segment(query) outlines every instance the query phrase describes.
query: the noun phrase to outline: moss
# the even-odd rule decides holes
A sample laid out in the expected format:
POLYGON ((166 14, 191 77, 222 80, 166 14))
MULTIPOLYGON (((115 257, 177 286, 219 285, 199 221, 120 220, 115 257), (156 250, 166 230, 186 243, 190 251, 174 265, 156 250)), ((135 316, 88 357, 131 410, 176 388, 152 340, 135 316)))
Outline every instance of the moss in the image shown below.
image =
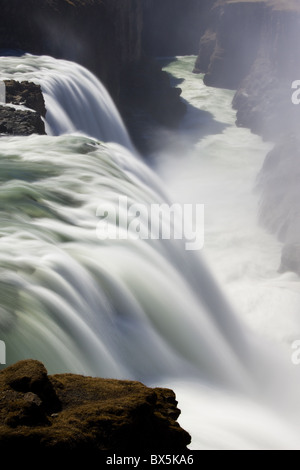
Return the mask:
POLYGON ((25 449, 34 451, 39 450, 55 452, 63 452, 87 450, 97 452, 104 451, 125 451, 156 452, 166 450, 179 452, 186 450, 190 440, 188 433, 182 429, 176 421, 180 413, 174 392, 167 389, 151 389, 138 382, 94 378, 68 374, 48 376, 43 364, 37 361, 30 360, 20 362, 0 372, 0 453, 25 449))

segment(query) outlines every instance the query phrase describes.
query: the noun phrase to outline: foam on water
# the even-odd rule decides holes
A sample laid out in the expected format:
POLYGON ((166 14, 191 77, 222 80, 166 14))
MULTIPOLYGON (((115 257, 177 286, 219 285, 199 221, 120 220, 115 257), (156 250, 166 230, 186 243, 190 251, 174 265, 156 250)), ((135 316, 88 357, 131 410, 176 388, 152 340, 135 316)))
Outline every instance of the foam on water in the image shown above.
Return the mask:
POLYGON ((155 385, 172 386, 177 390, 183 412, 182 423, 193 434, 195 448, 284 448, 299 446, 299 412, 295 412, 300 388, 299 380, 281 349, 262 340, 247 327, 244 318, 253 303, 263 318, 266 309, 261 301, 271 298, 278 282, 290 286, 290 279, 275 277, 275 260, 280 248, 255 225, 255 204, 251 191, 258 167, 268 146, 246 131, 234 129, 230 102, 231 92, 204 88, 200 79, 187 71, 193 60, 188 58, 174 64, 170 70, 184 77, 185 96, 191 104, 183 128, 182 136, 169 151, 165 150, 159 170, 165 179, 163 185, 131 150, 131 145, 118 113, 101 85, 91 74, 75 64, 48 58, 25 57, 4 58, 0 68, 2 78, 35 79, 43 88, 50 111, 47 120, 51 132, 62 136, 32 136, 28 138, 2 138, 0 144, 0 292, 0 338, 6 342, 8 363, 28 357, 42 359, 50 372, 72 372, 120 378, 131 378, 155 385), (117 206, 120 194, 146 206, 167 201, 164 192, 176 188, 172 199, 207 203, 207 263, 199 253, 185 251, 183 241, 151 240, 100 240, 97 236, 97 208, 101 205, 117 206), (225 297, 234 298, 237 313, 225 297), (180 148, 184 155, 177 155, 173 147, 180 148), (268 282, 273 293, 266 295, 268 282), (244 295, 245 309, 239 307, 244 295), (90 137, 69 134, 82 132, 90 137), (91 108, 91 100, 98 105, 91 108), (93 138, 109 141, 104 143, 93 138))

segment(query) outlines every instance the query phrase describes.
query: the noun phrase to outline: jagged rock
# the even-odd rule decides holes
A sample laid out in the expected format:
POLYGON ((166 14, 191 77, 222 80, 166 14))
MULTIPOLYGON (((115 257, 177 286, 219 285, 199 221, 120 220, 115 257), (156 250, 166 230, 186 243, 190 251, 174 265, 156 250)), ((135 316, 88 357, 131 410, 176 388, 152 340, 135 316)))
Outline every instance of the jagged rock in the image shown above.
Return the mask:
POLYGON ((231 2, 224 0, 222 1, 216 1, 212 8, 208 17, 208 25, 207 30, 200 42, 200 50, 195 67, 195 72, 200 71, 206 74, 204 80, 207 85, 217 87, 232 89, 236 89, 247 74, 256 56, 259 45, 260 31, 263 18, 261 4, 261 2, 245 2, 241 1, 231 2))
POLYGON ((202 37, 201 37, 199 54, 198 55, 193 72, 196 73, 205 73, 208 71, 211 60, 211 58, 216 47, 217 35, 216 31, 212 29, 208 29, 202 37))
POLYGON ((168 74, 161 71, 160 65, 154 60, 146 59, 137 64, 134 64, 126 70, 122 80, 123 94, 122 93, 121 109, 127 119, 127 123, 134 141, 143 152, 151 151, 153 143, 151 139, 147 140, 147 136, 152 134, 158 125, 166 127, 176 127, 186 112, 186 105, 180 100, 181 88, 171 88, 168 74), (147 126, 149 130, 145 132, 147 126))
POLYGON ((141 0, 144 12, 143 43, 146 52, 154 56, 165 57, 196 54, 198 50, 199 42, 201 36, 205 30, 206 17, 213 0, 141 0))
POLYGON ((12 80, 5 80, 6 93, 5 100, 6 104, 21 105, 33 111, 20 109, 8 106, 0 105, 0 134, 11 135, 20 135, 27 136, 33 134, 45 135, 45 125, 42 117, 45 117, 46 111, 44 99, 40 86, 30 82, 19 82, 12 80))
POLYGON ((19 82, 12 80, 6 80, 4 81, 6 88, 6 102, 16 105, 22 105, 37 112, 41 116, 46 117, 46 111, 45 104, 42 92, 40 86, 34 83, 26 81, 19 82))
POLYGON ((72 455, 85 451, 99 452, 104 450, 109 451, 153 452, 166 451, 179 453, 184 451, 190 442, 190 436, 179 425, 176 421, 180 413, 173 391, 165 389, 151 389, 138 382, 123 381, 86 377, 69 374, 48 376, 45 367, 38 361, 26 360, 9 367, 0 372, 0 442, 1 458, 10 453, 45 451, 51 451, 51 456, 62 455, 72 450, 72 455))

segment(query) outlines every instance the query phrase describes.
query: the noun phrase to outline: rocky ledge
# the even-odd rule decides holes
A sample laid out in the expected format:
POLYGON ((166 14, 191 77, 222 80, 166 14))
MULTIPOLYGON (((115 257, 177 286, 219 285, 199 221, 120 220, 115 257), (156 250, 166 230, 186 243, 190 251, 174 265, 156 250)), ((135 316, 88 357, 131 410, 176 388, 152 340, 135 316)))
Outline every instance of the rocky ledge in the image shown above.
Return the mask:
POLYGON ((191 439, 188 433, 182 429, 176 421, 180 414, 173 391, 159 388, 151 389, 138 382, 124 381, 86 377, 70 374, 48 376, 44 364, 33 360, 26 360, 9 367, 0 372, 0 445, 1 455, 21 452, 50 451, 52 457, 72 451, 72 455, 86 451, 95 453, 103 451, 134 452, 153 452, 166 451, 179 453, 185 451, 191 439))
POLYGON ((6 93, 6 104, 15 105, 13 106, 0 105, 0 134, 9 135, 20 135, 25 136, 33 134, 38 134, 43 135, 46 133, 43 119, 46 114, 46 110, 43 95, 40 86, 30 82, 19 82, 12 80, 5 81, 6 93))

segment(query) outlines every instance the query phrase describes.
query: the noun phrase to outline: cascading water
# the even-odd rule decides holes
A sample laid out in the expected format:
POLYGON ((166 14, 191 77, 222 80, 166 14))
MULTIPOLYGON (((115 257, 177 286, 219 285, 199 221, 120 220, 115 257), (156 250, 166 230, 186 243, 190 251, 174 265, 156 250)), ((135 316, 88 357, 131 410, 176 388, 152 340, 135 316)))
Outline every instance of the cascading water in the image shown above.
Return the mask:
POLYGON ((104 86, 96 78, 93 74, 78 64, 62 60, 58 61, 49 56, 38 57, 27 54, 21 57, 1 57, 1 80, 12 79, 19 81, 29 81, 41 84, 47 110, 46 133, 55 136, 79 132, 88 136, 107 141, 117 142, 131 149, 131 143, 127 132, 121 118, 104 86))
MULTIPOLYGON (((182 241, 152 240, 100 240, 97 236, 97 208, 106 204, 117 208, 119 195, 148 206, 166 201, 160 182, 135 154, 118 113, 103 87, 91 74, 75 64, 46 57, 25 56, 17 58, 8 57, 1 59, 0 71, 2 79, 31 80, 41 84, 45 94, 48 132, 57 136, 32 136, 28 138, 1 138, 0 153, 1 204, 0 255, 1 276, 0 285, 0 339, 6 342, 8 363, 28 357, 36 358, 44 362, 50 372, 73 372, 110 377, 139 379, 149 384, 172 386, 178 391, 183 412, 182 422, 194 437, 194 448, 286 448, 298 446, 298 417, 293 407, 297 400, 298 380, 288 371, 281 354, 259 340, 239 321, 201 258, 194 252, 186 252, 182 241), (295 398, 290 392, 295 386, 295 398)), ((220 135, 201 140, 203 147, 215 147, 216 155, 221 146, 220 135)), ((210 236, 221 232, 223 221, 218 226, 213 219, 210 236)), ((160 169, 172 182, 179 183, 169 169, 160 169)), ((224 108, 229 106, 225 91, 218 96, 223 100, 224 108)), ((219 244, 218 238, 211 236, 210 249, 219 244)), ((230 245, 230 231, 225 233, 225 244, 230 245)), ((265 145, 253 137, 256 146, 266 149, 265 145)), ((222 258, 216 250, 215 264, 222 258)), ((223 120, 222 128, 233 125, 223 120)), ((191 109, 187 117, 187 123, 195 110, 191 109)), ((206 100, 201 90, 198 99, 206 100)), ((201 184, 201 178, 197 176, 195 182, 201 184)), ((127 214, 119 213, 120 220, 127 214)))

